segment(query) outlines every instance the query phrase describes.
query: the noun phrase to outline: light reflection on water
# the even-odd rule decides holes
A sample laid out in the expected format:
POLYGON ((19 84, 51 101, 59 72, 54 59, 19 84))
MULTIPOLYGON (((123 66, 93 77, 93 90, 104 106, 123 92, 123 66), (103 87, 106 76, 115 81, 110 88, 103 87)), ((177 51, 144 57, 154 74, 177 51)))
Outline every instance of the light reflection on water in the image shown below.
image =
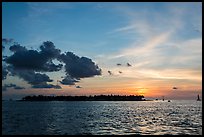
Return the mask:
POLYGON ((170 102, 162 101, 144 101, 140 102, 136 101, 76 101, 70 102, 55 101, 49 102, 29 102, 7 101, 3 101, 2 108, 2 134, 8 134, 51 135, 84 135, 88 134, 93 135, 132 135, 162 135, 166 134, 177 135, 202 135, 202 102, 194 101, 193 100, 189 101, 175 101, 170 102))

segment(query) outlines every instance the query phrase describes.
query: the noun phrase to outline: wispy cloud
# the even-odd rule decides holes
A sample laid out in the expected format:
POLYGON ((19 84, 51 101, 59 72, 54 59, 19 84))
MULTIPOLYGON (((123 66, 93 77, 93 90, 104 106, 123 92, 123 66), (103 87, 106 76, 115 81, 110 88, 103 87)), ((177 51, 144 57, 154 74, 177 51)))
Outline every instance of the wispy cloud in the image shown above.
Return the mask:
POLYGON ((156 36, 149 38, 149 40, 146 40, 148 41, 143 43, 137 44, 139 43, 135 42, 130 46, 128 48, 124 49, 115 55, 112 55, 108 57, 110 59, 122 57, 132 56, 136 56, 145 55, 143 54, 148 53, 155 48, 155 47, 160 45, 166 42, 170 36, 171 35, 171 31, 167 32, 166 32, 156 36))
POLYGON ((43 15, 51 14, 55 12, 54 11, 62 9, 68 9, 72 8, 71 4, 66 2, 56 2, 58 3, 54 2, 28 2, 27 4, 30 10, 29 11, 29 16, 32 17, 37 17, 43 15))
POLYGON ((192 8, 191 5, 183 5, 182 4, 175 6, 166 6, 168 13, 151 13, 147 15, 152 15, 151 19, 148 18, 151 16, 146 16, 147 11, 136 12, 132 9, 125 6, 120 7, 120 10, 126 15, 129 20, 126 26, 122 26, 113 30, 108 33, 110 35, 115 35, 121 33, 128 37, 130 36, 135 37, 131 44, 127 45, 122 49, 108 55, 107 54, 99 55, 98 58, 107 62, 109 61, 114 62, 121 63, 120 61, 124 59, 131 61, 132 67, 127 69, 123 67, 118 68, 118 66, 110 66, 104 69, 111 69, 113 73, 115 72, 122 71, 123 73, 119 77, 126 77, 140 79, 150 79, 177 80, 182 79, 200 81, 202 80, 201 75, 202 69, 201 65, 202 57, 202 40, 201 35, 194 34, 194 30, 191 24, 201 24, 200 15, 196 15, 196 13, 194 17, 187 18, 188 15, 191 15, 190 9, 192 8), (187 37, 185 33, 193 33, 191 37, 187 37), (177 15, 177 11, 179 11, 177 15))

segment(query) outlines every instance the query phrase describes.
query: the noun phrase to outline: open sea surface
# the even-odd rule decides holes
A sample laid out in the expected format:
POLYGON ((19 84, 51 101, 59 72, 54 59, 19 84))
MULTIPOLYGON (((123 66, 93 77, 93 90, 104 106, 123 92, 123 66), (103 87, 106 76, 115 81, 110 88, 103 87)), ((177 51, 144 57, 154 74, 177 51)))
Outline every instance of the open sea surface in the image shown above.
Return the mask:
POLYGON ((55 101, 45 102, 13 101, 2 101, 2 134, 5 135, 202 135, 202 101, 188 100, 172 100, 171 102, 163 101, 55 101))

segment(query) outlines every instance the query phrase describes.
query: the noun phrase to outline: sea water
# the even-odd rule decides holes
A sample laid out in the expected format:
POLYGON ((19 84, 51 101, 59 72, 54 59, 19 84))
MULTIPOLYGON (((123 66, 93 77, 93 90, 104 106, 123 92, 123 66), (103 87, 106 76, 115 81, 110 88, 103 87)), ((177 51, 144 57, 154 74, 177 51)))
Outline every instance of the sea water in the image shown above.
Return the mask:
POLYGON ((2 101, 2 134, 5 135, 202 135, 202 101, 188 100, 172 100, 171 102, 165 101, 60 101, 40 102, 18 101, 2 101))

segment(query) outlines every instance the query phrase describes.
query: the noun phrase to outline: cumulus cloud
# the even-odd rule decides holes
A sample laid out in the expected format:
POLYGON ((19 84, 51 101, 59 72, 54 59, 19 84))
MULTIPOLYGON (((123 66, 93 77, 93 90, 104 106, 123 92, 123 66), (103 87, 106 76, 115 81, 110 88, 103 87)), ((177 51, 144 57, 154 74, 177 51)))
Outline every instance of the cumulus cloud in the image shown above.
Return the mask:
POLYGON ((101 69, 90 59, 86 57, 79 57, 73 53, 72 52, 68 52, 64 54, 61 54, 58 59, 60 61, 65 63, 65 67, 66 75, 70 77, 68 77, 64 79, 64 82, 62 81, 61 83, 68 83, 70 82, 70 78, 73 79, 78 79, 83 78, 92 77, 96 75, 101 75, 101 69))
POLYGON ((4 56, 3 54, 2 59, 2 61, 5 61, 5 57, 6 58, 9 56, 4 56))
POLYGON ((41 83, 39 84, 33 85, 32 88, 48 88, 61 89, 61 86, 57 85, 49 84, 45 83, 41 83))
POLYGON ((3 66, 2 67, 2 80, 5 80, 7 76, 8 72, 6 68, 3 66))
POLYGON ((13 39, 9 38, 2 38, 2 43, 8 44, 13 42, 13 39))
POLYGON ((61 84, 66 85, 75 85, 76 82, 80 82, 78 80, 70 77, 71 76, 67 76, 61 81, 60 82, 61 84))
POLYGON ((2 50, 6 49, 5 48, 5 45, 13 43, 14 40, 10 38, 2 38, 2 50))
POLYGON ((26 81, 33 86, 31 87, 34 88, 41 88, 39 87, 45 88, 43 87, 48 88, 56 88, 52 85, 47 84, 47 82, 52 82, 53 80, 49 78, 49 76, 48 75, 35 72, 33 70, 17 69, 14 68, 10 66, 9 68, 8 66, 9 71, 10 71, 12 76, 19 76, 17 77, 21 78, 26 81))
POLYGON ((22 46, 19 45, 21 44, 15 44, 8 49, 11 50, 13 52, 26 51, 28 50, 24 47, 22 46))
POLYGON ((7 88, 13 88, 18 90, 22 89, 26 89, 23 87, 18 86, 15 84, 9 83, 11 84, 4 84, 4 86, 2 86, 2 91, 7 91, 7 88))
POLYGON ((38 52, 37 50, 28 50, 24 47, 19 45, 19 44, 11 46, 9 49, 13 52, 14 52, 14 54, 6 58, 5 59, 6 63, 7 63, 13 66, 18 69, 25 69, 37 71, 43 71, 47 72, 58 71, 62 68, 63 65, 61 64, 55 65, 52 61, 52 59, 55 59, 60 54, 60 50, 55 48, 54 44, 52 42, 46 41, 48 42, 44 42, 43 45, 40 46, 41 51, 38 52))
POLYGON ((50 41, 45 41, 47 42, 43 42, 43 43, 40 47, 41 51, 39 52, 48 59, 53 59, 59 56, 61 51, 61 50, 55 48, 54 43, 53 43, 50 41))
MULTIPOLYGON (((62 53, 62 55, 60 49, 55 48, 55 46, 52 42, 48 41, 46 41, 40 46, 39 51, 37 50, 29 50, 25 47, 21 46, 20 44, 16 44, 12 45, 9 49, 13 52, 13 54, 4 58, 5 63, 9 64, 8 65, 8 70, 10 71, 10 75, 15 76, 17 76, 32 85, 32 88, 50 88, 61 89, 61 86, 57 85, 50 84, 46 83, 54 81, 48 77, 50 76, 42 73, 46 72, 49 72, 58 71, 62 69, 64 63, 65 65, 65 71, 66 75, 61 81, 57 81, 64 85, 75 85, 75 83, 80 81, 81 77, 82 78, 92 77, 96 75, 101 75, 101 69, 90 59, 86 57, 79 57, 73 53, 71 52, 62 53), (53 63, 54 59, 59 61, 63 63, 57 65, 53 63)), ((4 75, 2 75, 2 79, 5 79, 8 72, 4 70, 5 71, 1 70, 4 75)))
POLYGON ((35 85, 40 84, 46 82, 51 82, 54 81, 50 79, 49 76, 48 76, 45 74, 37 73, 33 71, 25 70, 21 71, 23 70, 18 70, 20 71, 15 71, 15 72, 17 75, 25 80, 30 84, 35 85))

